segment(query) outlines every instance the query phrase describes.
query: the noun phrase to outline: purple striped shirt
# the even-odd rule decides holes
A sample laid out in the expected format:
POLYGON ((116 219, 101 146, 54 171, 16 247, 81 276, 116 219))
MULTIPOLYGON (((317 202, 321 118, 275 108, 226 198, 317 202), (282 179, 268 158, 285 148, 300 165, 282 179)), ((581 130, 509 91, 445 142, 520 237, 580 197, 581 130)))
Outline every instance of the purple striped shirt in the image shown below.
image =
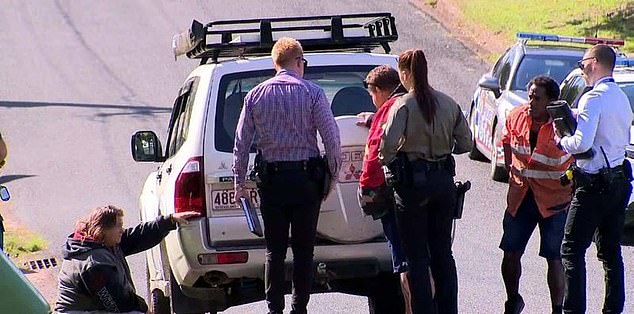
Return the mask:
POLYGON ((257 145, 267 162, 307 160, 320 154, 317 142, 317 130, 322 137, 325 149, 333 179, 336 179, 341 163, 341 154, 339 130, 336 124, 328 101, 322 88, 316 84, 302 78, 294 71, 282 70, 274 77, 260 84, 254 88, 246 95, 236 130, 234 150, 233 172, 236 186, 243 186, 246 178, 250 148, 256 133, 258 137, 257 145))

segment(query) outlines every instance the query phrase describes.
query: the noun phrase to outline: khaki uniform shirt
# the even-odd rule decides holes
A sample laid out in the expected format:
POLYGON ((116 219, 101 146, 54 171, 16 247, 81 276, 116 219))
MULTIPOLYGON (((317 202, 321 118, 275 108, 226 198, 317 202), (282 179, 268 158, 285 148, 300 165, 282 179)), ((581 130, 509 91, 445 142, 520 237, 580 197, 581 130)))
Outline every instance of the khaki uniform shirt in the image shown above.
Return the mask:
POLYGON ((387 164, 395 158, 398 151, 406 152, 409 160, 422 159, 432 161, 442 160, 452 153, 459 154, 467 152, 471 149, 473 144, 471 132, 460 107, 452 98, 441 92, 433 90, 437 102, 436 113, 432 124, 428 123, 424 118, 413 92, 403 95, 392 107, 385 125, 379 152, 382 164, 387 164))

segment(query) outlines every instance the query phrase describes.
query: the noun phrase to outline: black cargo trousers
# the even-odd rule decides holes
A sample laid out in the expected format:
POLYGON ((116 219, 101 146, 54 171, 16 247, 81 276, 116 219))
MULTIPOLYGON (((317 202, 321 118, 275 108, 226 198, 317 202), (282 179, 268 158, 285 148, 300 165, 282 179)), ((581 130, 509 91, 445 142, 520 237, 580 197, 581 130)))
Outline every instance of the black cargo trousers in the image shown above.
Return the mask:
POLYGON ((563 307, 565 313, 586 313, 586 278, 585 255, 594 237, 596 242, 597 254, 598 259, 602 262, 605 273, 605 295, 603 313, 622 313, 625 300, 625 291, 624 268, 621 251, 621 243, 625 210, 632 190, 629 163, 627 167, 620 166, 613 168, 615 173, 611 180, 604 180, 601 175, 594 175, 575 173, 575 189, 564 231, 564 236, 561 249, 563 263, 566 279, 566 288, 563 307))
POLYGON ((454 211, 456 203, 456 193, 453 177, 455 172, 453 163, 418 160, 411 162, 410 174, 411 178, 409 184, 395 186, 396 216, 397 224, 410 272, 410 287, 412 295, 412 308, 414 314, 457 313, 457 275, 455 262, 452 252, 451 235, 454 211), (435 299, 432 298, 429 269, 434 279, 435 299))
POLYGON ((260 206, 265 230, 264 232, 266 247, 265 284, 266 300, 270 313, 282 313, 284 306, 285 280, 285 261, 288 245, 290 227, 290 239, 293 256, 293 267, 292 282, 293 286, 292 309, 291 313, 306 313, 306 307, 308 303, 313 280, 313 251, 319 212, 322 198, 321 183, 316 179, 309 169, 302 167, 300 162, 278 162, 269 164, 267 178, 263 183, 259 184, 260 206))

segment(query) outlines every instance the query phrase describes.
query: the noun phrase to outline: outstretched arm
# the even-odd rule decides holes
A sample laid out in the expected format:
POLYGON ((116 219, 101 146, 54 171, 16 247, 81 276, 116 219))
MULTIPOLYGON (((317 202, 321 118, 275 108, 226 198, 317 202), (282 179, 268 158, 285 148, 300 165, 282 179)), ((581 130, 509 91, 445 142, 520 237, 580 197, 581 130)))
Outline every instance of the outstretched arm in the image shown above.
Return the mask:
POLYGON ((122 251, 126 256, 138 253, 149 249, 160 243, 167 234, 172 230, 176 229, 177 223, 188 223, 186 219, 191 218, 198 217, 200 214, 196 212, 182 212, 167 216, 160 216, 154 221, 142 223, 132 228, 125 229, 121 240, 120 247, 122 251))

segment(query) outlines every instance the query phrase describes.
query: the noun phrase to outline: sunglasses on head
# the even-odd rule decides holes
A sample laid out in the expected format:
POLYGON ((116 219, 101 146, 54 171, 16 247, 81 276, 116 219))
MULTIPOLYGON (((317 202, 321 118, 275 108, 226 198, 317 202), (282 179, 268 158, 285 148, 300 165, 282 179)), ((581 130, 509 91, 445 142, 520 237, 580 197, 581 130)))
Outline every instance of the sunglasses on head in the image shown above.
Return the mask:
POLYGON ((582 70, 584 70, 585 66, 583 63, 585 61, 593 59, 596 59, 596 57, 588 57, 590 58, 585 58, 578 61, 577 62, 578 67, 582 70))

